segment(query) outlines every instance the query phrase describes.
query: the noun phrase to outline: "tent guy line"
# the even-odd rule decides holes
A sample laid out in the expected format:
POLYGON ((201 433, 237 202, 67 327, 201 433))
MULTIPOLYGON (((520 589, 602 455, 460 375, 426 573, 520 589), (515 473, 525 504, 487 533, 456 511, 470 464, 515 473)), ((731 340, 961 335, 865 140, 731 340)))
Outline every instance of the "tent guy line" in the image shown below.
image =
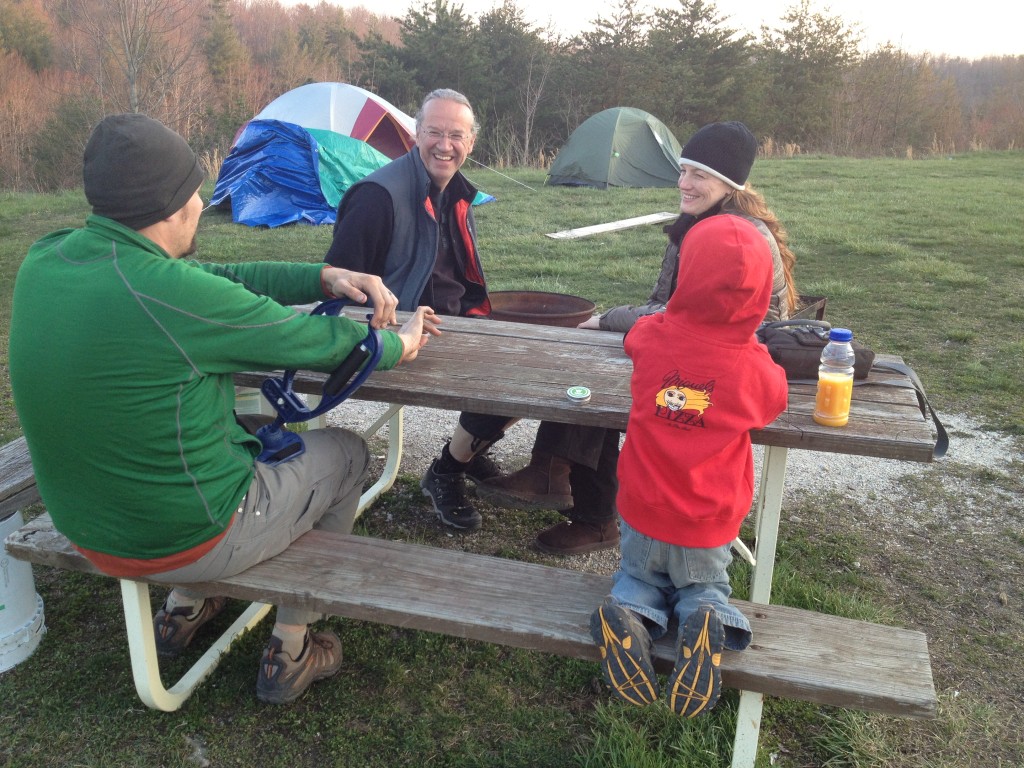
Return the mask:
POLYGON ((478 166, 479 166, 487 169, 501 176, 506 179, 511 181, 530 190, 530 191, 537 192, 537 190, 524 183, 510 177, 485 164, 478 161, 471 157, 466 158, 478 166))

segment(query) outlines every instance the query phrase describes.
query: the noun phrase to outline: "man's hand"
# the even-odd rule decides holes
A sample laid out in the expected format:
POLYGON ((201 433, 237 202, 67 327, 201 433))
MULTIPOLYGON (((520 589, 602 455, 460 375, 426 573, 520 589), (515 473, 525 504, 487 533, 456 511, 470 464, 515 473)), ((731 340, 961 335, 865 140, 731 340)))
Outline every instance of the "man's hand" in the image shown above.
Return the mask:
POLYGON ((578 324, 577 328, 585 329, 589 329, 600 330, 599 316, 595 315, 582 322, 578 324))
POLYGON ((392 324, 397 324, 396 311, 399 299, 385 286, 380 277, 335 267, 326 267, 321 276, 322 283, 335 297, 348 298, 359 304, 365 304, 369 300, 373 306, 373 314, 369 324, 376 329, 383 329, 392 324))
POLYGON ((441 322, 441 318, 434 314, 433 308, 421 306, 415 312, 397 332, 403 343, 403 353, 399 363, 411 362, 417 357, 419 350, 427 343, 429 335, 440 336, 441 332, 437 327, 441 322))

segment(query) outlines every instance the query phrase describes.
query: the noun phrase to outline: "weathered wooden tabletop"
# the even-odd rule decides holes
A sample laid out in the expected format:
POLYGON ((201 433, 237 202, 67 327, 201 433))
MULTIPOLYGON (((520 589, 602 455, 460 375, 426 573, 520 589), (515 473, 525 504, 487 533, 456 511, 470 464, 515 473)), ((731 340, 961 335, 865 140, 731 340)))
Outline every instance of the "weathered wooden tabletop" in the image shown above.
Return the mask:
MULTIPOLYGON (((629 381, 632 365, 622 349, 622 335, 618 333, 445 316, 442 323, 443 336, 432 338, 415 361, 390 371, 376 371, 353 396, 358 399, 625 429, 630 405, 629 381), (574 385, 588 386, 592 394, 589 403, 570 402, 565 390, 574 385)), ((912 388, 883 382, 910 383, 898 374, 873 372, 866 383, 855 387, 849 424, 842 428, 823 427, 813 422, 814 385, 791 383, 788 409, 768 427, 751 433, 757 444, 917 461, 931 461, 935 440, 912 388)), ((292 383, 297 392, 319 393, 326 374, 300 370, 292 383)), ((270 373, 257 371, 236 374, 236 384, 257 388, 270 373)), ((350 313, 353 318, 362 319, 365 313, 350 313)), ((879 359, 900 360, 882 354, 879 359)))

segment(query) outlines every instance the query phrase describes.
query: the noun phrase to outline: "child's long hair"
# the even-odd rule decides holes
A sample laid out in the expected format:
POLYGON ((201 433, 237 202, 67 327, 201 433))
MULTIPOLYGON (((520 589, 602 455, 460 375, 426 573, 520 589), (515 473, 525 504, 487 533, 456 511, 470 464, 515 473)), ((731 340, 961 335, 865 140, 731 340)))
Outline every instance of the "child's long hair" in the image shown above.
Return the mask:
POLYGON ((796 259, 795 255, 788 246, 788 236, 785 229, 774 213, 769 209, 763 196, 748 183, 743 191, 734 190, 721 202, 722 210, 732 210, 763 221, 777 242, 780 252, 788 290, 787 294, 788 314, 792 315, 797 311, 798 296, 793 277, 793 271, 796 259))

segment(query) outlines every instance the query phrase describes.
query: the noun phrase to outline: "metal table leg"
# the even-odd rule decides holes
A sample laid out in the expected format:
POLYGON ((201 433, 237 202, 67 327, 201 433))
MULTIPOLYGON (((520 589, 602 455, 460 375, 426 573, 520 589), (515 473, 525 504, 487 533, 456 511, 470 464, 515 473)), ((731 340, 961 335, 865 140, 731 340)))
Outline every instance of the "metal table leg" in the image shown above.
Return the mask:
MULTIPOLYGON (((768 604, 770 600, 775 560, 788 449, 776 446, 768 446, 765 450, 761 476, 760 489, 755 507, 755 563, 752 567, 750 602, 768 604)), ((734 744, 732 768, 754 768, 763 707, 763 694, 741 690, 734 744)))
POLYGON ((160 677, 159 662, 156 649, 149 589, 149 584, 122 579, 120 581, 132 670, 137 692, 143 702, 149 707, 167 712, 178 710, 192 692, 215 668, 234 640, 259 623, 270 610, 270 605, 254 602, 235 621, 170 689, 164 687, 160 677))
POLYGON ((361 495, 357 511, 357 517, 381 495, 391 488, 397 476, 403 449, 404 426, 402 405, 390 404, 388 410, 384 413, 361 434, 365 439, 371 437, 387 424, 389 429, 387 458, 385 466, 379 479, 361 495))

